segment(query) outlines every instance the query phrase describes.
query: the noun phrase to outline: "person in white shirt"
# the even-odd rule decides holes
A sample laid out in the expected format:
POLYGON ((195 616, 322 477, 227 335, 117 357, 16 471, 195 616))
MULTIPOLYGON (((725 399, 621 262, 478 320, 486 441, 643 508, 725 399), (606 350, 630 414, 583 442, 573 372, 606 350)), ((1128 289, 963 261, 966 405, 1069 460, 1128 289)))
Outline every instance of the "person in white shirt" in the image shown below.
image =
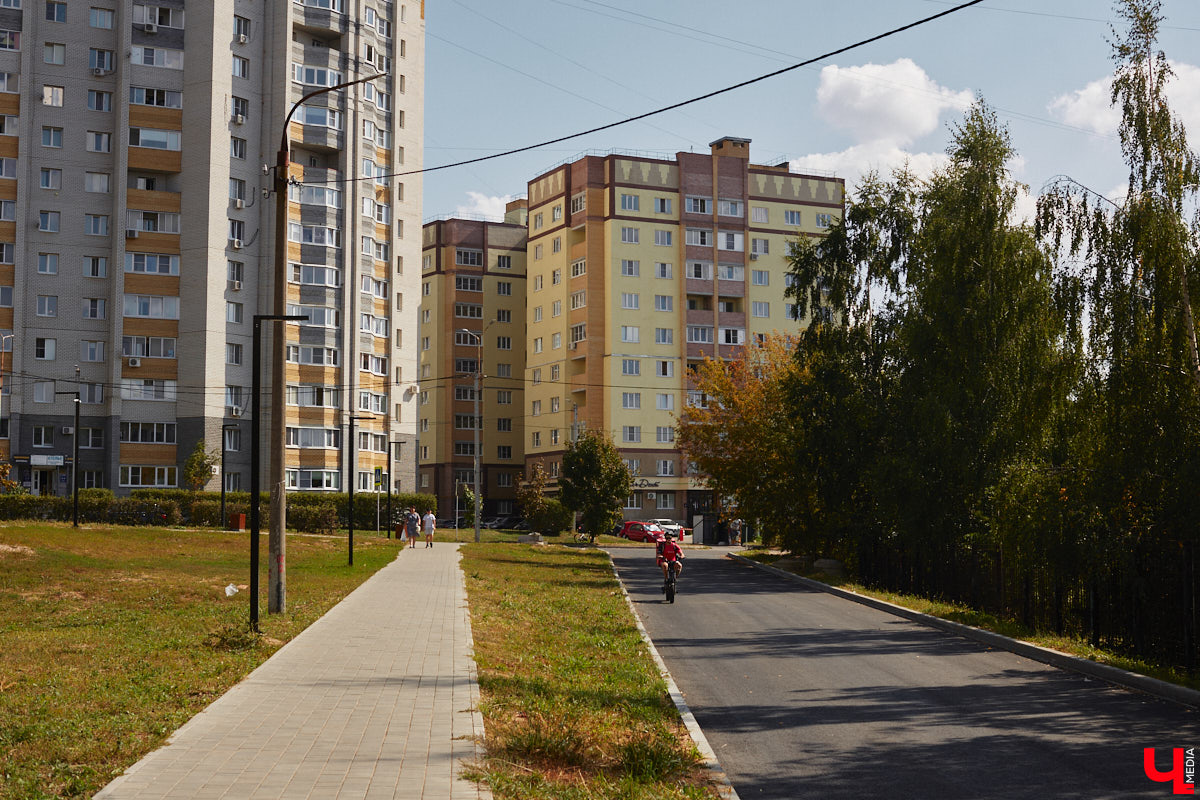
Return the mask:
POLYGON ((434 532, 436 528, 436 519, 430 509, 422 519, 425 535, 426 547, 432 547, 434 532))

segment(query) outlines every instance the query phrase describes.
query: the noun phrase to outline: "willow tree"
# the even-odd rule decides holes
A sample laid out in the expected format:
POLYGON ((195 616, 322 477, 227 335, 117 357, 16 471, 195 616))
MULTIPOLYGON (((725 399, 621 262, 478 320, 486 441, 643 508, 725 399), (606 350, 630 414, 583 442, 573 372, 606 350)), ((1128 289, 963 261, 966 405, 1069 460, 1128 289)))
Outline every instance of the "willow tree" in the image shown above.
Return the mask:
MULTIPOLYGON (((1136 574, 1139 548, 1149 541, 1193 543, 1200 498, 1197 487, 1200 476, 1200 362, 1192 301, 1200 287, 1198 256, 1200 221, 1195 215, 1200 170, 1184 128, 1170 106, 1166 91, 1174 73, 1156 41, 1162 18, 1157 0, 1124 0, 1117 7, 1127 29, 1113 41, 1112 103, 1121 111, 1119 137, 1128 172, 1127 195, 1121 203, 1112 203, 1069 179, 1060 180, 1039 202, 1039 229, 1046 241, 1079 259, 1086 290, 1088 371, 1076 394, 1082 407, 1078 416, 1096 421, 1074 467, 1087 476, 1072 501, 1094 525, 1093 567, 1106 570, 1122 561, 1136 574)), ((1134 599, 1143 599, 1148 585, 1143 581, 1134 599)), ((1139 603, 1124 603, 1135 614, 1139 603)))

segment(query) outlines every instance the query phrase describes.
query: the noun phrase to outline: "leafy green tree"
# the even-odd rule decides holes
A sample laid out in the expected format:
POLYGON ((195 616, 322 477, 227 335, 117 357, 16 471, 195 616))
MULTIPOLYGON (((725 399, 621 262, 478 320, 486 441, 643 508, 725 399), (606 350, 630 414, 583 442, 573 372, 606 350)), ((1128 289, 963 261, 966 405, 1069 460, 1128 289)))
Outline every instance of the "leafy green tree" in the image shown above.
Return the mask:
POLYGON ((594 540, 596 536, 609 531, 622 516, 622 507, 632 488, 632 477, 611 438, 599 431, 585 430, 577 440, 568 444, 563 456, 559 485, 561 501, 568 509, 579 513, 582 527, 594 540))
POLYGON ((478 503, 477 499, 471 487, 465 484, 461 486, 461 491, 463 495, 462 522, 463 527, 473 529, 475 525, 475 519, 478 503))
POLYGON ((213 468, 219 461, 219 456, 215 454, 208 454, 205 440, 199 439, 185 463, 183 469, 183 476, 185 484, 191 491, 199 491, 213 478, 213 468))
POLYGON ((518 487, 516 493, 518 503, 525 518, 532 524, 535 519, 540 519, 544 511, 547 502, 546 489, 548 478, 545 468, 541 461, 533 462, 525 479, 518 487))

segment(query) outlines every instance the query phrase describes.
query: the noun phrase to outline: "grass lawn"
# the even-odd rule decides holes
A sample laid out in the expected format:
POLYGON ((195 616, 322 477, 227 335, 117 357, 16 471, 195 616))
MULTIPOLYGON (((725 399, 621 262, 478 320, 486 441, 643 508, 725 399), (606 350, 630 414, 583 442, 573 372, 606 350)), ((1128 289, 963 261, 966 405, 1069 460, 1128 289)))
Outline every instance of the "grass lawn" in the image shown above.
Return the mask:
POLYGON ((698 766, 698 756, 642 639, 605 554, 592 548, 495 544, 464 546, 462 567, 466 576, 489 756, 479 770, 499 800, 532 800, 536 798, 650 800, 716 797, 698 766))
POLYGON ((0 526, 0 798, 7 800, 90 796, 252 670, 395 556, 398 543, 356 531, 354 569, 347 567, 346 539, 295 535, 287 537, 287 615, 267 615, 267 543, 263 536, 260 587, 261 639, 247 636, 249 539, 246 533, 90 526, 75 530, 69 526, 41 523, 0 526), (225 595, 228 584, 242 587, 232 598, 225 595))
POLYGON ((738 554, 757 562, 771 565, 831 585, 939 618, 979 628, 1093 661, 1109 665, 1200 691, 1200 676, 1189 676, 1185 670, 1130 658, 1115 652, 1093 647, 1086 641, 1076 638, 1035 631, 1016 621, 960 604, 869 588, 842 577, 802 571, 798 562, 776 551, 759 549, 743 552, 738 554))

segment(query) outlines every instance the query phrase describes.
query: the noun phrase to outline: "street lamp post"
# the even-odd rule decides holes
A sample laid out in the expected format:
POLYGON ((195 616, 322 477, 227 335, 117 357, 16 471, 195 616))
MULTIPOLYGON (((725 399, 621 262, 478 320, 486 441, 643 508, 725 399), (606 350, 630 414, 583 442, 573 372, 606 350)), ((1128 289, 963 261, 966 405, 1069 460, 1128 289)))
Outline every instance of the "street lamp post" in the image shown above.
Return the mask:
MULTIPOLYGON (((285 548, 286 504, 285 482, 286 442, 286 402, 284 388, 286 384, 286 336, 279 330, 273 340, 272 356, 271 451, 270 471, 271 493, 271 526, 269 538, 269 612, 282 614, 285 610, 286 586, 285 548)), ((273 310, 276 319, 286 315, 287 287, 288 190, 290 182, 290 121, 297 109, 312 97, 382 77, 382 73, 318 89, 306 94, 292 105, 283 121, 280 144, 274 169, 275 219, 273 310)), ((259 444, 256 434, 254 444, 259 444)))
POLYGON ((356 454, 357 450, 354 435, 355 421, 374 419, 372 417, 357 415, 348 415, 349 427, 349 434, 347 444, 347 455, 346 459, 348 479, 348 565, 353 567, 354 503, 354 494, 356 478, 356 454))
POLYGON ((228 423, 222 425, 221 430, 221 485, 220 508, 220 516, 222 524, 227 531, 229 527, 228 519, 226 515, 226 464, 227 442, 226 432, 233 430, 240 430, 240 426, 236 424, 228 423))
POLYGON ((78 515, 79 511, 78 500, 78 470, 80 413, 81 399, 79 389, 79 367, 75 366, 77 390, 73 391, 55 391, 55 395, 73 395, 74 403, 74 426, 72 430, 73 447, 71 477, 72 475, 72 521, 73 527, 78 528, 78 515))
MULTIPOLYGON (((251 432, 251 474, 250 535, 251 539, 250 562, 251 573, 250 582, 250 622, 252 630, 258 632, 259 615, 258 592, 259 570, 260 510, 261 386, 261 325, 264 320, 276 322, 308 320, 305 316, 269 315, 253 315, 252 351, 251 432)), ((280 581, 269 584, 269 611, 283 611, 283 592, 282 569, 280 569, 280 581), (274 593, 275 589, 279 590, 278 605, 274 593)), ((283 562, 283 544, 281 535, 278 553, 281 567, 283 562)), ((275 394, 283 397, 282 386, 277 386, 275 394)), ((276 523, 272 517, 272 527, 276 523)), ((272 548, 272 556, 276 551, 272 548)))

